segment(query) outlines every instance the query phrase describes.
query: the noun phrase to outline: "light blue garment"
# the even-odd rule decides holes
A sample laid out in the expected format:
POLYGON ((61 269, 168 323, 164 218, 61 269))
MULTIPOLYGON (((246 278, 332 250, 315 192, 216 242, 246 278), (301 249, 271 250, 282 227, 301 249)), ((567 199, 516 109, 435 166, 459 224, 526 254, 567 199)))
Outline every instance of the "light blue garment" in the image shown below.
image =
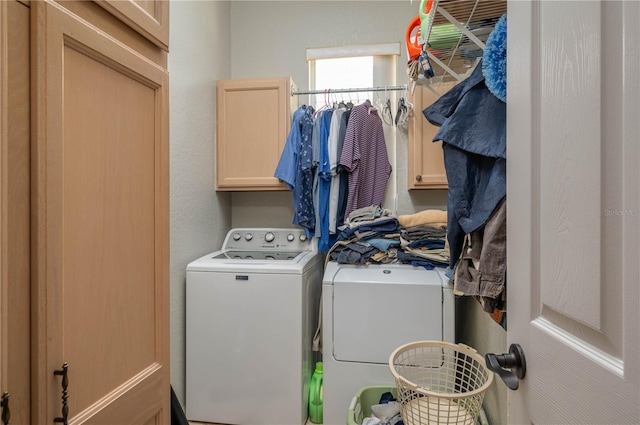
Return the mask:
POLYGON ((390 247, 399 247, 401 242, 397 239, 383 238, 375 238, 373 239, 367 239, 365 242, 376 248, 381 251, 388 251, 390 247))
POLYGON ((314 109, 310 106, 304 105, 293 113, 292 126, 274 176, 284 181, 292 192, 294 212, 293 223, 304 228, 308 236, 312 236, 315 226, 315 217, 312 193, 313 186, 312 163, 312 149, 313 115, 314 109))
POLYGON ((285 146, 273 176, 286 183, 287 187, 291 190, 295 187, 297 170, 298 156, 301 137, 299 126, 295 124, 300 121, 301 117, 305 114, 304 106, 294 112, 291 129, 287 138, 285 146))

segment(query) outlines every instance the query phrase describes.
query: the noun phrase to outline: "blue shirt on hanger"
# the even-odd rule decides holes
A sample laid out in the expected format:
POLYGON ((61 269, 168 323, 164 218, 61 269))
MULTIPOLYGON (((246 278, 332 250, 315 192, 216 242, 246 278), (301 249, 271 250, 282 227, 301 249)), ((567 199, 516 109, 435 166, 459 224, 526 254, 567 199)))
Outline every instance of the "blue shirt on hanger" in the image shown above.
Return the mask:
POLYGON ((312 193, 313 180, 312 169, 312 135, 314 119, 313 114, 314 110, 312 106, 303 105, 293 113, 292 126, 280 159, 275 171, 274 176, 285 182, 293 195, 294 216, 293 223, 304 228, 308 237, 312 237, 315 226, 315 217, 312 193))
POLYGON ((319 196, 320 238, 318 244, 318 249, 324 252, 328 251, 335 241, 335 235, 331 236, 329 232, 329 209, 330 197, 331 175, 330 162, 328 148, 328 141, 333 109, 324 110, 322 114, 320 129, 320 146, 318 170, 319 190, 319 196))

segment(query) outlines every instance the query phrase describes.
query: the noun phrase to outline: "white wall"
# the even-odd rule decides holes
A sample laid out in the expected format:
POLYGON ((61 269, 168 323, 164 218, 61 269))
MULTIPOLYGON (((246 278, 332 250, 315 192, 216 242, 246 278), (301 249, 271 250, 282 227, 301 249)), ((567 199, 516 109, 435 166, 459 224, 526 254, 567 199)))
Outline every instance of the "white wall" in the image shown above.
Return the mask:
POLYGON ((198 257, 219 248, 231 224, 231 201, 229 193, 216 193, 215 188, 215 80, 230 78, 230 30, 229 23, 230 3, 221 1, 172 1, 170 8, 170 44, 169 65, 170 79, 171 243, 171 383, 179 399, 184 405, 185 347, 185 269, 187 264, 198 257))
MULTIPOLYGON (((507 348, 506 333, 482 308, 479 302, 471 297, 459 297, 456 301, 457 316, 456 331, 457 340, 475 349, 482 355, 489 353, 501 354, 508 352, 507 348)), ((483 407, 491 425, 507 424, 507 394, 509 390, 498 375, 494 375, 494 384, 486 391, 483 407)))

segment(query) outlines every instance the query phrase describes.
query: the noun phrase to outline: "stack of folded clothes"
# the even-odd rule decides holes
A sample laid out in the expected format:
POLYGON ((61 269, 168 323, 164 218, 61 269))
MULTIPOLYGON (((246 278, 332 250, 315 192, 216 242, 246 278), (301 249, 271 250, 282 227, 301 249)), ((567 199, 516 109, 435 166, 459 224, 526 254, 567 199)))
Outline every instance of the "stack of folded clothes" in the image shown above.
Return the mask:
POLYGON ((449 262, 449 252, 446 240, 446 229, 447 215, 446 211, 436 210, 425 210, 415 214, 395 216, 390 210, 377 206, 372 206, 356 210, 350 213, 338 236, 337 241, 329 251, 328 259, 336 262, 348 264, 378 264, 397 263, 410 264, 431 269, 435 267, 446 267, 449 262))

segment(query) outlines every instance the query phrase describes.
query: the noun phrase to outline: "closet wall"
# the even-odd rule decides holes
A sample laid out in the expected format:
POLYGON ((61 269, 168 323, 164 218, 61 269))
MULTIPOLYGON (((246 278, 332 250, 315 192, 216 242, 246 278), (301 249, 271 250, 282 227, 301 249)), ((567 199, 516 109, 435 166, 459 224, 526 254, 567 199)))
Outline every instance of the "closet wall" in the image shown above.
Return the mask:
POLYGON ((170 89, 170 99, 171 213, 171 382, 179 399, 184 403, 185 365, 185 270, 189 262, 220 247, 231 224, 230 193, 215 192, 215 80, 230 78, 230 55, 229 2, 217 1, 171 1, 170 6, 171 21, 170 32, 171 51, 169 57, 170 89))

